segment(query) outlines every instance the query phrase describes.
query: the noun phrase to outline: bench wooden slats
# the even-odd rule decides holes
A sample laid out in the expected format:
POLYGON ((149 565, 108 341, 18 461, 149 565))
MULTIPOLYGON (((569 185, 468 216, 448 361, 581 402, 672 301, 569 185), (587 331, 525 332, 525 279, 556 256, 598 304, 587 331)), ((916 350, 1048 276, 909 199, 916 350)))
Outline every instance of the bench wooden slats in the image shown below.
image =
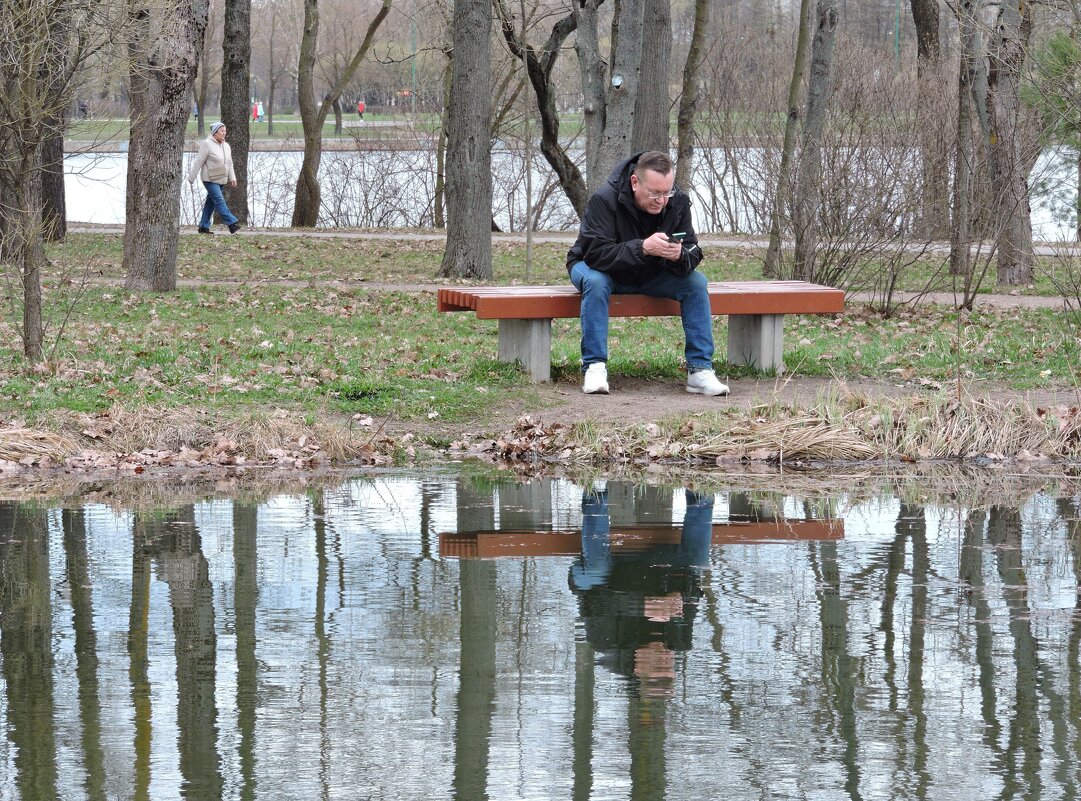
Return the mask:
MULTIPOLYGON (((729 315, 727 352, 729 363, 749 366, 760 371, 783 372, 783 317, 787 314, 830 314, 844 311, 844 290, 802 281, 733 281, 708 283, 712 315, 729 315)), ((557 318, 577 318, 580 314, 580 295, 572 285, 550 286, 468 287, 443 287, 438 290, 438 312, 473 311, 479 319, 499 320, 498 359, 519 362, 535 381, 549 381, 551 372, 551 322, 557 318)), ((675 301, 639 295, 612 295, 610 302, 610 317, 680 316, 679 304, 675 301)))
MULTIPOLYGON (((580 294, 572 285, 548 286, 441 288, 438 292, 438 308, 439 312, 474 311, 479 319, 534 319, 577 318, 580 313, 580 294)), ((843 311, 844 291, 801 281, 746 281, 742 282, 710 282, 709 287, 712 314, 717 315, 748 314, 754 315, 771 314, 831 313, 843 311)), ((610 317, 679 316, 679 304, 671 300, 638 295, 613 295, 610 302, 610 317)))

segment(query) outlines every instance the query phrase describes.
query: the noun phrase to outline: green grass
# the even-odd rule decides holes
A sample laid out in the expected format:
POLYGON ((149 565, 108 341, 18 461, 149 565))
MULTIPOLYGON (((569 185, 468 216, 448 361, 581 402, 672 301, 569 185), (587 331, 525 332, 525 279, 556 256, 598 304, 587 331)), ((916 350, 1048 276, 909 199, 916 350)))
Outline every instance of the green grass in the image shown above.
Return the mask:
MULTIPOLYGON (((92 284, 75 307, 46 370, 33 370, 23 360, 9 319, 0 352, 0 416, 33 421, 64 411, 99 412, 115 404, 207 409, 227 414, 283 408, 318 419, 326 415, 392 415, 401 419, 483 420, 486 408, 512 397, 526 409, 535 396, 533 386, 516 367, 497 362, 497 325, 468 314, 437 314, 433 291, 391 291, 368 288, 363 281, 431 280, 438 266, 440 246, 336 240, 182 237, 181 274, 228 280, 164 294, 131 294, 116 285, 92 284), (322 280, 339 277, 355 282, 331 287, 322 280)), ((1016 389, 1074 387, 1081 353, 1078 323, 1057 310, 985 309, 970 314, 925 305, 884 319, 863 305, 851 304, 842 316, 790 316, 786 321, 785 359, 791 375, 878 379, 916 387, 961 378, 970 383, 990 381, 1016 389)), ((681 376, 682 332, 677 318, 616 319, 611 324, 612 370, 623 375, 663 381, 681 376)), ((56 336, 59 313, 75 294, 77 284, 56 279, 87 262, 95 273, 120 279, 119 237, 73 234, 66 245, 52 248, 53 274, 46 282, 46 306, 52 316, 50 343, 56 336)), ((553 328, 554 377, 578 383, 578 321, 557 319, 553 328)), ((563 246, 540 246, 534 279, 563 283, 563 246)), ((497 246, 497 279, 504 283, 521 277, 515 248, 497 246)), ((750 271, 746 260, 712 260, 705 269, 712 278, 750 271)), ((715 324, 718 353, 724 354, 725 317, 715 324)), ((721 375, 741 376, 747 371, 716 363, 721 375)))

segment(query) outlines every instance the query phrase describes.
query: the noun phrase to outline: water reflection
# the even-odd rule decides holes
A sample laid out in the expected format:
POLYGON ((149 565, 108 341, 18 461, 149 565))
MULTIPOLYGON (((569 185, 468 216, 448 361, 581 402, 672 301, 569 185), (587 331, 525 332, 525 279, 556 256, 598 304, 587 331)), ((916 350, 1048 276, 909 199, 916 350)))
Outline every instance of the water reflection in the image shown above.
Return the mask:
POLYGON ((545 480, 511 483, 434 473, 418 476, 388 474, 241 499, 194 495, 166 510, 85 503, 0 503, 0 799, 551 798, 870 798, 1077 797, 1081 761, 1081 533, 1076 496, 1046 491, 968 509, 954 500, 914 504, 885 494, 800 497, 773 492, 545 480))

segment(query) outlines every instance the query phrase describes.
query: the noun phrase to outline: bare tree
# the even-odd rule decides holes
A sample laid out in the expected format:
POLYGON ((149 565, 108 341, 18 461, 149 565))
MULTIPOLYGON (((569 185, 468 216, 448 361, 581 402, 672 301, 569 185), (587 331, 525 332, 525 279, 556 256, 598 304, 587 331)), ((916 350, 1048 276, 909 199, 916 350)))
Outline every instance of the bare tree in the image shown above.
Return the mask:
POLYGON ((695 132, 694 128, 699 106, 699 89, 702 79, 700 68, 706 52, 706 39, 710 21, 711 0, 695 0, 693 29, 683 72, 682 88, 677 115, 677 148, 676 183, 685 189, 690 188, 693 164, 695 132))
POLYGON ((318 174, 322 152, 322 129, 328 115, 368 52, 377 31, 390 10, 393 0, 382 0, 378 10, 368 25, 364 38, 351 60, 336 82, 326 93, 321 104, 316 105, 314 86, 314 71, 316 60, 320 19, 319 0, 304 0, 304 28, 298 66, 298 97, 304 134, 304 156, 297 182, 292 222, 293 227, 313 227, 317 224, 320 204, 320 188, 318 174))
POLYGON ((981 83, 978 74, 983 62, 977 25, 979 0, 959 0, 956 9, 960 39, 960 57, 957 98, 958 106, 953 182, 950 270, 952 275, 968 276, 971 272, 971 248, 974 205, 973 168, 975 161, 974 123, 975 125, 977 88, 981 83))
POLYGON ((794 208, 796 245, 795 252, 795 272, 800 277, 813 275, 817 243, 816 238, 819 190, 822 172, 821 152, 826 117, 833 86, 833 55, 836 29, 839 17, 835 0, 817 0, 814 36, 811 47, 810 73, 805 123, 801 138, 801 149, 798 180, 794 208))
POLYGON ((455 0, 452 21, 452 50, 450 103, 447 114, 447 157, 445 194, 447 205, 447 243, 439 274, 444 277, 469 277, 489 279, 493 276, 491 251, 492 191, 490 135, 491 121, 491 97, 486 86, 478 88, 476 83, 481 75, 486 82, 491 72, 490 34, 493 18, 492 0, 455 0))
POLYGON ((222 42, 221 0, 209 0, 207 26, 199 52, 196 81, 193 88, 194 102, 197 109, 197 132, 200 137, 206 136, 208 109, 211 83, 220 79, 220 68, 214 54, 222 42))
POLYGON ((1031 6, 1014 0, 1006 0, 1000 4, 989 47, 988 103, 991 131, 991 178, 998 218, 998 284, 1019 285, 1030 283, 1033 278, 1033 250, 1028 181, 1028 174, 1034 161, 1030 149, 1035 139, 1026 128, 1020 94, 1021 73, 1033 25, 1031 6))
POLYGON ((223 60, 221 82, 221 116, 228 129, 232 156, 237 182, 235 187, 225 186, 225 196, 230 209, 244 226, 248 224, 248 157, 250 145, 250 129, 251 115, 249 111, 251 50, 251 0, 225 0, 223 43, 223 60))
POLYGON ((781 248, 782 222, 790 191, 790 178, 792 157, 794 153, 800 118, 803 77, 806 66, 806 53, 811 34, 811 0, 801 0, 796 49, 792 77, 789 85, 787 110, 777 187, 774 193, 770 227, 769 244, 764 265, 764 273, 768 278, 777 275, 781 248))
POLYGON ((577 26, 577 18, 573 11, 557 21, 539 54, 534 48, 524 41, 504 0, 494 0, 504 37, 513 55, 519 59, 525 58, 529 79, 535 93, 541 121, 541 152, 556 174, 560 184, 579 217, 583 216, 588 198, 584 179, 578 167, 560 141, 560 121, 556 107, 556 88, 552 73, 562 45, 577 26))
MULTIPOLYGON (((44 360, 44 331, 41 271, 45 263, 42 185, 44 167, 43 144, 63 136, 64 111, 72 103, 77 72, 89 57, 104 45, 115 29, 104 20, 108 8, 99 0, 8 0, 0 5, 0 260, 8 266, 21 291, 10 293, 15 312, 21 304, 21 324, 17 324, 26 358, 36 362, 44 360)), ((48 157, 52 172, 60 171, 54 151, 48 157)))

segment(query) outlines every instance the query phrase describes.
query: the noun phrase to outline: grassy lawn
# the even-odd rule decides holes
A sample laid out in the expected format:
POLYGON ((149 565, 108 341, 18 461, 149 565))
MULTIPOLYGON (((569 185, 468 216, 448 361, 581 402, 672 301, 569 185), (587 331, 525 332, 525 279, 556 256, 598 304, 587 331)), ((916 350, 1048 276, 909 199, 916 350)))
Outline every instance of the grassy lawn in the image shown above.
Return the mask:
MULTIPOLYGON (((181 277, 236 281, 159 294, 131 294, 114 285, 91 284, 76 302, 58 340, 62 312, 78 291, 77 265, 87 265, 94 275, 120 278, 120 238, 114 235, 71 235, 68 244, 52 249, 53 271, 46 283, 46 302, 51 315, 50 343, 56 343, 46 369, 32 370, 22 359, 9 315, 0 354, 0 415, 34 422, 63 410, 96 412, 114 405, 208 408, 226 414, 280 407, 315 420, 324 415, 392 414, 401 419, 481 420, 489 403, 512 393, 527 408, 534 390, 517 367, 496 362, 496 323, 465 314, 437 314, 432 291, 388 291, 365 286, 365 281, 432 281, 439 264, 441 244, 299 238, 182 237, 180 263, 181 277), (357 282, 330 287, 320 282, 330 278, 357 282)), ((958 313, 943 307, 922 306, 885 318, 860 304, 851 304, 845 315, 790 317, 786 322, 786 361, 791 375, 880 379, 916 387, 959 377, 974 384, 990 380, 1017 389, 1075 386, 1081 346, 1077 322, 1056 311, 1008 309, 958 313)), ((682 333, 677 319, 612 320, 613 369, 623 375, 676 380, 681 374, 682 333)), ((578 321, 558 320, 553 329, 554 376, 578 381, 578 321)), ((563 282, 563 245, 538 245, 533 281, 563 282)), ((497 245, 497 282, 508 283, 522 278, 520 245, 497 245)), ((753 272, 750 259, 711 260, 705 270, 712 279, 753 272)), ((723 354, 725 318, 716 319, 718 351, 723 354)), ((719 362, 721 374, 740 375, 719 362)))

